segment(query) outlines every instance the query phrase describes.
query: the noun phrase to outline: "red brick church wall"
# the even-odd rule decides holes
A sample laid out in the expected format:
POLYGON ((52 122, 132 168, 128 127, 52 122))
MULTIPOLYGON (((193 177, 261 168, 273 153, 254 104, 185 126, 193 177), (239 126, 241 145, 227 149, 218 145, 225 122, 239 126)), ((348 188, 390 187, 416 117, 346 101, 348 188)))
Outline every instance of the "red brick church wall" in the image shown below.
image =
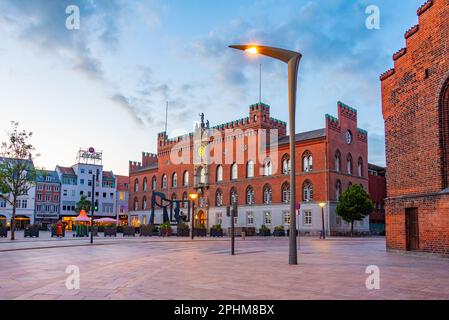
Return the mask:
MULTIPOLYGON (((389 249, 407 250, 407 235, 405 211, 408 208, 417 208, 419 225, 419 250, 440 253, 449 253, 449 195, 441 194, 446 185, 443 173, 448 170, 444 166, 443 156, 448 147, 443 147, 443 135, 440 122, 444 113, 441 112, 443 89, 449 78, 449 2, 445 0, 432 0, 425 3, 418 11, 419 23, 405 33, 406 47, 393 54, 394 68, 381 75, 383 112, 386 134, 387 181, 386 223, 387 245, 389 249)), ((449 119, 447 113, 444 119, 449 119)))

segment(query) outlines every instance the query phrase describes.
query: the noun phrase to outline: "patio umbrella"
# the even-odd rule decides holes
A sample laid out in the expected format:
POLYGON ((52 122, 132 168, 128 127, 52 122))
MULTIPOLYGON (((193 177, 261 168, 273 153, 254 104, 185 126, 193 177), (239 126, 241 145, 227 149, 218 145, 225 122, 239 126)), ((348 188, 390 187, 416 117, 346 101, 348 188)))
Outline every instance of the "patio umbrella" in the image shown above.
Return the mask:
POLYGON ((90 220, 90 219, 87 215, 86 211, 85 210, 81 210, 79 216, 74 219, 74 221, 79 222, 89 222, 90 220))
POLYGON ((96 219, 95 222, 110 223, 117 223, 117 220, 116 219, 108 218, 103 218, 99 219, 96 219))

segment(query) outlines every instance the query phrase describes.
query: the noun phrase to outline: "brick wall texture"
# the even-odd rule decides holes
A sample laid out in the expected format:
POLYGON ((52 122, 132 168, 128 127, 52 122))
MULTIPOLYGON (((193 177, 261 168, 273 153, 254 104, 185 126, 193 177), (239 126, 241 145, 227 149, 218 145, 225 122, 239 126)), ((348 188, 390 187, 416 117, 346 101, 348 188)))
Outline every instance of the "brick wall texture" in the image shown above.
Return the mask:
POLYGON ((449 254, 449 179, 449 0, 432 0, 424 3, 418 10, 419 23, 405 33, 406 46, 393 55, 394 68, 381 75, 382 87, 382 103, 386 134, 387 180, 386 220, 387 248, 399 250, 415 250, 441 254, 449 254), (418 214, 416 233, 410 230, 406 213, 411 209, 417 210, 418 214), (418 246, 413 245, 413 238, 418 237, 418 246))

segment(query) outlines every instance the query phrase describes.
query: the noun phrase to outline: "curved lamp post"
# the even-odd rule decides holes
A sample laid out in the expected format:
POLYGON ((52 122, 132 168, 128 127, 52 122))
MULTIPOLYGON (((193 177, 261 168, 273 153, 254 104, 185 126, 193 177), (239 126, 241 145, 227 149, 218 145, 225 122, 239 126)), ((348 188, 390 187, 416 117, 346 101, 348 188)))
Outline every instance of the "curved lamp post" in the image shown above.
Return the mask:
POLYGON ((298 264, 297 253, 296 213, 296 182, 295 178, 296 174, 295 162, 295 126, 296 104, 297 80, 299 63, 302 57, 302 55, 298 52, 278 48, 255 45, 231 45, 230 48, 245 51, 254 54, 259 54, 273 58, 288 64, 288 83, 289 105, 289 120, 290 142, 290 157, 291 161, 290 178, 290 217, 289 250, 289 264, 298 264))

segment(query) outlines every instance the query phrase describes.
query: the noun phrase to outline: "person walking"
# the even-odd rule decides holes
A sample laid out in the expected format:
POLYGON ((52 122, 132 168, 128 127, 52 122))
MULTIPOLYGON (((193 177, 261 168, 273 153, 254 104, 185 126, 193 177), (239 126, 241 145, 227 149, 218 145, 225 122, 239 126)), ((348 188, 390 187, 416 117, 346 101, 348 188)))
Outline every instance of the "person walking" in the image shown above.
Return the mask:
POLYGON ((56 234, 58 238, 62 237, 63 235, 63 225, 61 221, 59 220, 56 225, 56 234))

